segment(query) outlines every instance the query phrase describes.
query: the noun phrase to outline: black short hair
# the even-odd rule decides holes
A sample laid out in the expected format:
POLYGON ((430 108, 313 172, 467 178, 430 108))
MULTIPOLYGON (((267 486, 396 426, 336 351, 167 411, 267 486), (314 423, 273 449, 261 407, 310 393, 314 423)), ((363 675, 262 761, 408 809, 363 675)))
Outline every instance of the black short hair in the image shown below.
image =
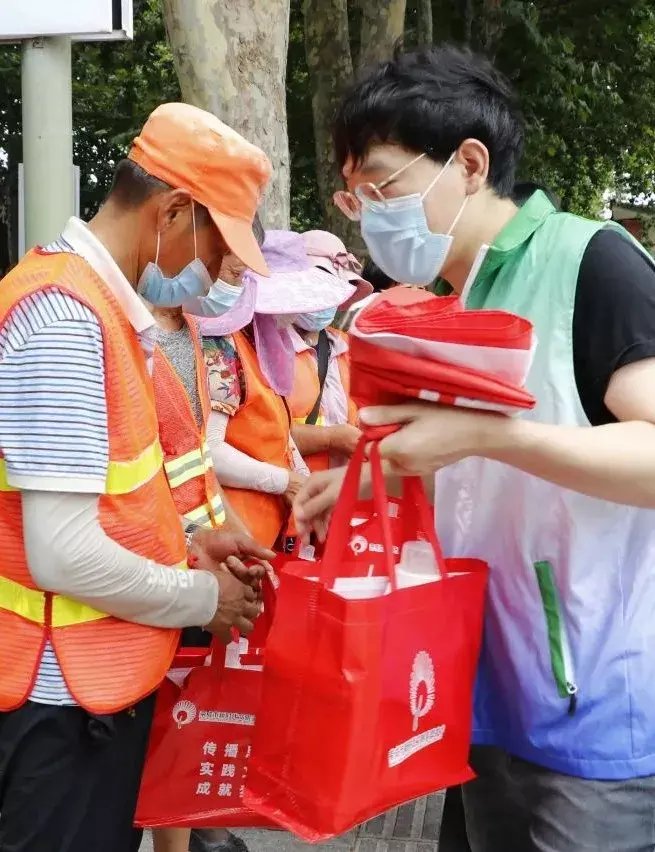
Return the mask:
MULTIPOLYGON (((118 164, 115 170, 111 187, 107 199, 117 204, 124 209, 135 209, 143 204, 155 195, 173 189, 169 184, 151 175, 135 162, 129 159, 123 159, 118 164)), ((205 207, 197 202, 194 202, 194 212, 196 223, 201 226, 210 221, 209 213, 205 207)))
POLYGON ((125 208, 133 209, 141 205, 154 195, 171 189, 170 185, 151 175, 135 162, 129 159, 122 159, 116 167, 108 198, 125 208))
POLYGON ((395 142, 412 151, 423 152, 438 162, 445 162, 466 138, 476 138, 489 149, 489 185, 502 197, 510 196, 514 185, 516 169, 523 150, 524 130, 522 117, 513 91, 509 83, 486 58, 452 45, 443 46, 406 53, 397 51, 393 59, 370 69, 350 90, 340 105, 335 121, 334 136, 338 164, 341 168, 350 156, 359 164, 375 142, 395 142))
POLYGON ((364 265, 362 273, 362 278, 372 284, 375 292, 381 292, 386 290, 398 283, 388 276, 369 258, 364 265))
POLYGON ((515 183, 512 193, 512 199, 517 206, 523 206, 535 192, 540 191, 544 193, 552 204, 557 210, 561 210, 561 202, 555 193, 543 185, 536 182, 528 181, 515 183))

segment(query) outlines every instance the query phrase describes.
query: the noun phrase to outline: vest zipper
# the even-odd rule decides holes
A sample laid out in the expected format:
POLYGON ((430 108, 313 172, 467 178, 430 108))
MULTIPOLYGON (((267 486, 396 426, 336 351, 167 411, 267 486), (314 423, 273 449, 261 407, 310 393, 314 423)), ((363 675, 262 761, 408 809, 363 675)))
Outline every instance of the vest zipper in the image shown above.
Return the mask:
POLYGON ((566 689, 569 696, 569 700, 568 715, 574 715, 577 708, 577 699, 578 687, 576 681, 575 673, 568 633, 566 627, 562 618, 560 618, 560 633, 565 683, 566 689))
POLYGON ((546 621, 547 634, 553 675, 560 697, 568 699, 568 715, 574 715, 577 708, 578 687, 576 680, 574 663, 568 634, 551 563, 546 561, 535 562, 534 567, 541 597, 546 621))

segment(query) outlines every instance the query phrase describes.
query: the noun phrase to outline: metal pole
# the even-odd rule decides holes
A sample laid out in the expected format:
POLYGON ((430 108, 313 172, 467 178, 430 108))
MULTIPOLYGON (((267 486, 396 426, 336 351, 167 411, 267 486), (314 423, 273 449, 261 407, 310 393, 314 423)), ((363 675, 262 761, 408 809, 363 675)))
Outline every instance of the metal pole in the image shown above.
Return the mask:
POLYGON ((34 38, 23 42, 22 63, 22 101, 23 153, 25 188, 25 244, 28 249, 37 244, 46 244, 56 238, 75 209, 72 155, 72 81, 70 37, 34 38))

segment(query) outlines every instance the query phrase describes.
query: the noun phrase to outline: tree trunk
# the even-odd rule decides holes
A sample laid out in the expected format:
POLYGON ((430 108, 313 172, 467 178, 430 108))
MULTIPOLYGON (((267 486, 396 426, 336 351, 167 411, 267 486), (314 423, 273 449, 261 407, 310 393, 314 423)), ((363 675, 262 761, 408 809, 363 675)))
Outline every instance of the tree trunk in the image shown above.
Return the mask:
POLYGON ((289 22, 289 0, 267 0, 265 15, 258 0, 163 0, 165 21, 184 100, 209 111, 266 152, 273 164, 273 176, 260 211, 265 227, 287 228, 289 224, 289 155, 286 108, 286 71, 289 22))
POLYGON ((482 38, 482 49, 490 58, 494 58, 503 34, 503 24, 501 14, 501 0, 484 0, 483 5, 482 38))
POLYGON ((433 27, 433 21, 432 0, 418 0, 417 13, 417 42, 419 47, 423 47, 432 45, 434 36, 433 27))
POLYGON ((316 168, 320 198, 325 212, 325 225, 327 229, 339 235, 350 249, 360 246, 359 232, 336 208, 332 202, 332 194, 344 184, 337 167, 332 137, 332 123, 343 93, 353 81, 353 67, 350 49, 347 0, 306 0, 304 8, 306 57, 312 92, 312 104, 316 153, 316 168))
POLYGON ((403 36, 406 4, 406 0, 359 0, 362 14, 361 25, 361 42, 358 63, 358 70, 363 69, 378 62, 387 60, 392 57, 395 44, 403 36))
POLYGON ((470 47, 472 43, 472 36, 474 12, 473 0, 464 0, 464 43, 470 47))

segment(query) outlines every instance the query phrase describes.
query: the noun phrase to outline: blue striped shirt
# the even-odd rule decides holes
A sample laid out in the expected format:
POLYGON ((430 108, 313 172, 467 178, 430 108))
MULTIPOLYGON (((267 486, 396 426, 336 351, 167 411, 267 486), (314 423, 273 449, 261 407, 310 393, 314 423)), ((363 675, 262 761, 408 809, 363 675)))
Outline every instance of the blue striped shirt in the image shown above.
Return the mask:
MULTIPOLYGON (((94 313, 79 301, 53 287, 26 298, 14 308, 0 333, 0 446, 6 462, 8 483, 16 488, 78 493, 101 493, 104 489, 109 458, 107 410, 105 396, 105 370, 102 331, 94 313)), ((154 320, 105 247, 80 220, 73 218, 68 223, 62 236, 44 251, 76 253, 85 259, 113 292, 137 334, 147 358, 151 358, 155 342, 153 338, 154 320)), ((52 645, 46 643, 30 700, 47 704, 72 705, 76 703, 67 688, 52 645)))
MULTIPOLYGON (((0 334, 0 446, 5 457, 8 483, 19 488, 97 493, 103 490, 109 458, 107 415, 104 386, 104 362, 102 332, 97 319, 90 309, 69 295, 52 288, 27 297, 17 304, 0 334)), ((52 647, 48 641, 44 650, 36 680, 30 699, 39 703, 70 705, 76 704, 66 685, 52 647)))

